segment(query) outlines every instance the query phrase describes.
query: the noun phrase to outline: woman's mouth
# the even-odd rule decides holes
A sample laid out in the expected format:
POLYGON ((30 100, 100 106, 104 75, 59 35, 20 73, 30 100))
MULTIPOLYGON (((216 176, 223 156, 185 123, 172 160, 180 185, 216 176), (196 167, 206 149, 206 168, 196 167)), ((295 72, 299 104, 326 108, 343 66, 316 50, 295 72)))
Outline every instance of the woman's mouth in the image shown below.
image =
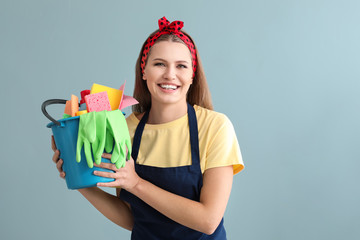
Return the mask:
POLYGON ((168 90, 176 90, 178 87, 179 86, 167 84, 159 84, 157 85, 163 89, 168 90))

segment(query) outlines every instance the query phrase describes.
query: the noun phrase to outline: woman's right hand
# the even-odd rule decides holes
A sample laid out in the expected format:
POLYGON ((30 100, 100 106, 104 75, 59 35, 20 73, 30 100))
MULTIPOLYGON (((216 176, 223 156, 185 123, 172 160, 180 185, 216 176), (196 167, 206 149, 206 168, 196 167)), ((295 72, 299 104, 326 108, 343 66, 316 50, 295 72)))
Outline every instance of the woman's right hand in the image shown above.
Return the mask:
POLYGON ((54 152, 52 159, 54 163, 55 163, 58 170, 60 174, 60 177, 64 179, 65 177, 65 173, 62 168, 63 162, 62 158, 61 160, 60 157, 60 152, 56 147, 55 140, 54 142, 54 138, 52 135, 51 140, 51 145, 54 152))

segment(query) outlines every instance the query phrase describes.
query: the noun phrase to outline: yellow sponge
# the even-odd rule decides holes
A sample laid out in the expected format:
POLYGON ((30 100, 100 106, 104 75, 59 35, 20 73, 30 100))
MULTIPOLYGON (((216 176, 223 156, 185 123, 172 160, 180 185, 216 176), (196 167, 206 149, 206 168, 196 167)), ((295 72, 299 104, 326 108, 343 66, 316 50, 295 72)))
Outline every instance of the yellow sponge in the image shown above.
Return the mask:
POLYGON ((80 115, 88 113, 88 111, 87 110, 84 110, 76 112, 76 116, 80 116, 80 115))
POLYGON ((112 110, 115 110, 119 108, 120 102, 122 98, 123 92, 124 91, 105 86, 94 83, 92 86, 90 94, 92 94, 106 91, 108 95, 109 100, 111 107, 112 110))

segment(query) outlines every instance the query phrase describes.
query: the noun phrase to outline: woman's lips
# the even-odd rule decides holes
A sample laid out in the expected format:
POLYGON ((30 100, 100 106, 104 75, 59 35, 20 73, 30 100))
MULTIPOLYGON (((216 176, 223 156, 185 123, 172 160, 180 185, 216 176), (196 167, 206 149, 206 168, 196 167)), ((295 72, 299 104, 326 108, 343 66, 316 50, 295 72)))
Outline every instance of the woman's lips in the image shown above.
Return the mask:
POLYGON ((158 86, 164 90, 168 90, 173 91, 177 89, 178 87, 178 86, 170 84, 158 84, 158 86))

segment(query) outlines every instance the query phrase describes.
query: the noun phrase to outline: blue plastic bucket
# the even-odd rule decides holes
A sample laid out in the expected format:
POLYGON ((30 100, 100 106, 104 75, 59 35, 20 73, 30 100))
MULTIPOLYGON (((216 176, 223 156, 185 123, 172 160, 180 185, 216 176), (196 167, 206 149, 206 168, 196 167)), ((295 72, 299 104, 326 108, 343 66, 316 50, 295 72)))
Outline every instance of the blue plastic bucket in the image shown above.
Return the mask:
MULTIPOLYGON (((66 103, 66 100, 58 99, 53 99, 43 102, 42 108, 44 115, 49 118, 52 122, 47 125, 47 127, 52 129, 53 134, 57 149, 59 149, 61 159, 63 159, 63 169, 66 174, 65 178, 68 189, 78 189, 96 186, 97 182, 111 182, 115 179, 100 177, 93 174, 94 170, 112 172, 111 170, 99 168, 94 166, 93 168, 89 168, 87 164, 86 157, 82 148, 81 153, 81 160, 79 164, 76 160, 76 150, 78 133, 79 123, 79 117, 74 117, 63 119, 57 121, 50 117, 45 108, 48 105, 56 103, 66 103)), ((109 159, 102 158, 102 162, 110 162, 109 159)))

